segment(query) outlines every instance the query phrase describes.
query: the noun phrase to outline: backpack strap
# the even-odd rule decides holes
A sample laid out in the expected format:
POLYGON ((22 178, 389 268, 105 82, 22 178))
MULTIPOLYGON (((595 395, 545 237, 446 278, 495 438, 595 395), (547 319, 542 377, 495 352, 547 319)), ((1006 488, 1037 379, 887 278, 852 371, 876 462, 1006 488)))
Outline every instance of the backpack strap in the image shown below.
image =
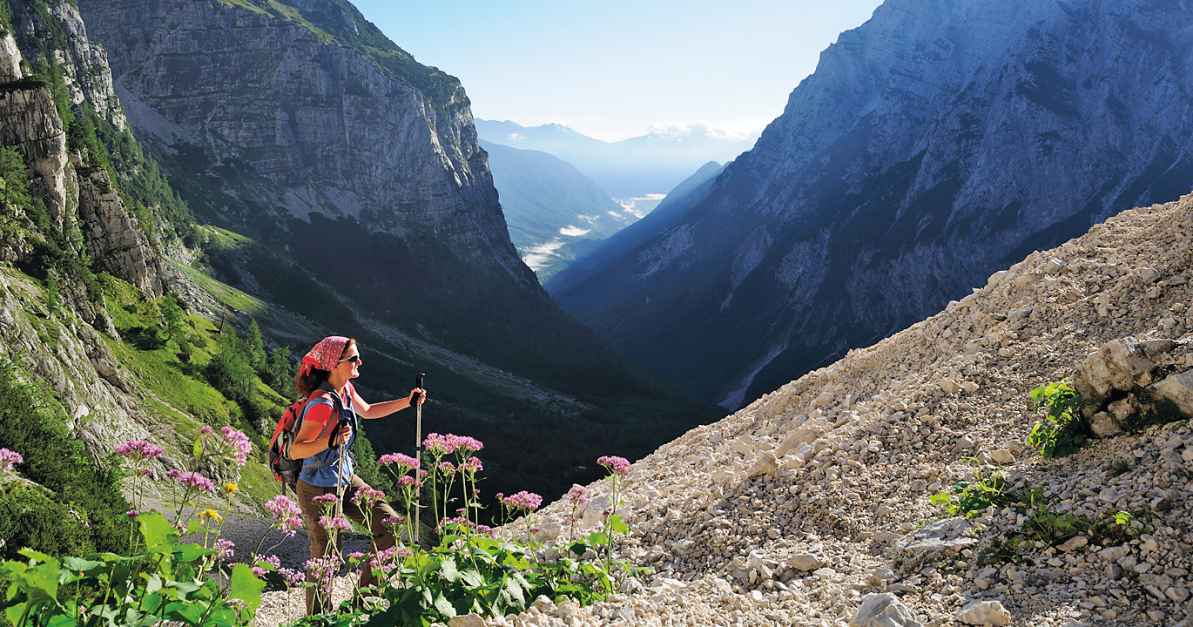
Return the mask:
MULTIPOLYGON (((338 412, 339 407, 339 403, 332 394, 331 398, 321 395, 312 395, 304 405, 299 416, 294 422, 293 432, 296 437, 302 423, 305 419, 306 414, 312 405, 323 405, 331 407, 334 412, 338 412)), ((315 472, 321 469, 327 463, 322 459, 311 461, 310 469, 315 472)), ((303 463, 305 468, 307 461, 312 459, 308 457, 303 463)))

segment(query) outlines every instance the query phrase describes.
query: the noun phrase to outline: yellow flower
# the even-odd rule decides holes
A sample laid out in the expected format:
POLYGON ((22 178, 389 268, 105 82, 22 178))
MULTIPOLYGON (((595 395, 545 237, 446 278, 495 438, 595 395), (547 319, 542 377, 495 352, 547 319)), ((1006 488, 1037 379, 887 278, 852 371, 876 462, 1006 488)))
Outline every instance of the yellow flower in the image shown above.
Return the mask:
POLYGON ((212 521, 217 524, 222 524, 223 520, 222 516, 216 510, 208 508, 198 513, 200 519, 212 521))
POLYGON ((227 482, 223 484, 224 491, 228 494, 233 495, 238 492, 238 484, 235 482, 227 482))

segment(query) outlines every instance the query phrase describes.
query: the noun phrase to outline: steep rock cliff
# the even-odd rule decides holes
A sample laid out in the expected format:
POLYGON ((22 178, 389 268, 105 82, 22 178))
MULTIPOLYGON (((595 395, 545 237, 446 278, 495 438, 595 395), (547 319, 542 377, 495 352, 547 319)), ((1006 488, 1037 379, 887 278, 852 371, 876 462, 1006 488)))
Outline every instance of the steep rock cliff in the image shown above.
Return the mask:
POLYGON ((846 32, 822 56, 816 72, 794 89, 784 113, 768 127, 754 149, 732 163, 706 196, 689 208, 685 221, 661 230, 637 250, 633 262, 610 268, 591 284, 625 288, 596 300, 583 288, 555 294, 563 305, 605 335, 624 353, 694 394, 714 394, 726 406, 735 407, 787 380, 916 321, 965 294, 993 270, 1034 249, 1050 246, 1129 206, 1173 199, 1193 186, 1191 62, 1191 13, 1187 2, 1024 2, 889 0, 862 27, 846 32))
MULTIPOLYGON (((399 325, 421 337, 485 359, 499 366, 556 379, 576 379, 574 367, 610 371, 610 356, 587 331, 565 317, 547 297, 510 242, 485 155, 478 144, 466 94, 456 78, 417 63, 344 1, 266 2, 87 0, 79 3, 92 30, 108 49, 118 89, 137 134, 159 155, 193 208, 204 216, 253 234, 349 299, 354 308, 399 325), (537 328, 557 343, 549 351, 526 334, 537 328)), ((288 297, 270 276, 255 276, 267 296, 288 297)))

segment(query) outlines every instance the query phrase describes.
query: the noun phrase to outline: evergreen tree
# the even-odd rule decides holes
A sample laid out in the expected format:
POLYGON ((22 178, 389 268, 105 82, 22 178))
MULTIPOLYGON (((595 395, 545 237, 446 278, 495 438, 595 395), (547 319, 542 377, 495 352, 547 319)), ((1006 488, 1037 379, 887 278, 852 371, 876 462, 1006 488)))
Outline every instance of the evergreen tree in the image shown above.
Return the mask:
POLYGON ((244 339, 244 351, 250 365, 259 373, 265 374, 267 367, 267 355, 262 334, 258 324, 255 320, 251 320, 247 333, 244 339))

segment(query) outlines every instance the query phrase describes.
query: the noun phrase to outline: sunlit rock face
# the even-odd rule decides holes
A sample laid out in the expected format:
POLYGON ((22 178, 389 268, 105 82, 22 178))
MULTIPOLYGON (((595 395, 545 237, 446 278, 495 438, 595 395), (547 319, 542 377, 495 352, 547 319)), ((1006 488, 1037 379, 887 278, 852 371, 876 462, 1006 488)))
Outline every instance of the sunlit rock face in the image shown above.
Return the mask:
POLYGON ((986 276, 1035 249, 1050 247, 1127 207, 1172 199, 1193 188, 1193 157, 1190 153, 1193 13, 1174 4, 1144 1, 1096 3, 890 0, 865 25, 844 33, 822 54, 817 70, 793 91, 783 114, 767 128, 754 149, 733 162, 708 190, 690 197, 684 217, 582 284, 555 294, 563 305, 614 342, 618 350, 689 393, 736 406, 855 347, 868 344, 930 314, 984 282, 986 276))

